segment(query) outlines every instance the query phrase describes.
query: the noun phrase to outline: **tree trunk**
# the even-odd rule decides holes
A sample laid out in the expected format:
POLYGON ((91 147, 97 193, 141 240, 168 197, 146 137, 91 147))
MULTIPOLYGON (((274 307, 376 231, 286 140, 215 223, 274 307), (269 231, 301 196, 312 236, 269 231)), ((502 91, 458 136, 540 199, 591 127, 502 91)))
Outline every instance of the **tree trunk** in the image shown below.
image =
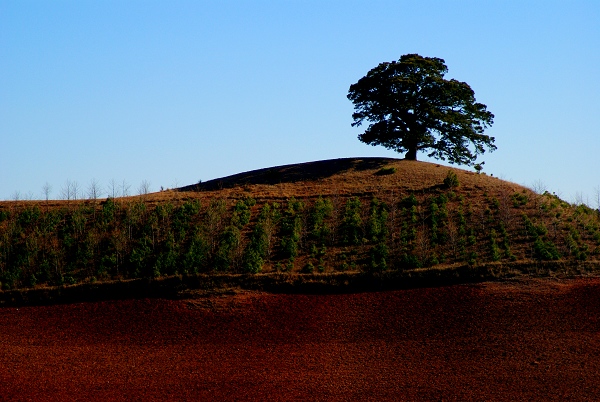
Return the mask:
POLYGON ((408 149, 407 153, 405 155, 405 159, 408 160, 417 160, 417 151, 416 147, 414 148, 408 149))

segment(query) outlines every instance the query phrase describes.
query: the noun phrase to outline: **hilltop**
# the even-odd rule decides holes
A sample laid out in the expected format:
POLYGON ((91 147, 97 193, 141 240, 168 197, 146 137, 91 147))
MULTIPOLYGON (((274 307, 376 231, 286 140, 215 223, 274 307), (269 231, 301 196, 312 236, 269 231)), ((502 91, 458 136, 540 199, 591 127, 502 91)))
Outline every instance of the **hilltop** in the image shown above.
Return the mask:
POLYGON ((400 193, 421 192, 430 192, 440 187, 449 170, 459 175, 459 182, 464 184, 461 190, 470 191, 477 189, 488 191, 502 190, 511 192, 529 190, 521 186, 482 174, 432 163, 400 159, 371 157, 367 158, 345 158, 271 167, 233 175, 175 189, 182 192, 208 192, 211 196, 219 193, 234 196, 249 192, 257 199, 273 199, 292 196, 297 198, 340 195, 345 196, 351 195, 364 196, 394 192, 400 193))
POLYGON ((310 282, 339 286, 344 283, 359 287, 375 275, 379 285, 399 286, 417 278, 440 278, 441 283, 461 277, 465 280, 489 279, 522 272, 571 274, 596 271, 600 257, 600 219, 598 212, 584 206, 573 206, 550 194, 537 194, 525 187, 486 175, 432 163, 386 158, 346 158, 266 168, 143 196, 99 200, 0 202, 0 282, 4 290, 75 284, 95 285, 102 282, 148 279, 178 278, 178 286, 186 288, 197 286, 200 277, 220 278, 220 282, 266 288, 266 274, 271 287, 310 282), (238 274, 253 275, 239 280, 238 274))

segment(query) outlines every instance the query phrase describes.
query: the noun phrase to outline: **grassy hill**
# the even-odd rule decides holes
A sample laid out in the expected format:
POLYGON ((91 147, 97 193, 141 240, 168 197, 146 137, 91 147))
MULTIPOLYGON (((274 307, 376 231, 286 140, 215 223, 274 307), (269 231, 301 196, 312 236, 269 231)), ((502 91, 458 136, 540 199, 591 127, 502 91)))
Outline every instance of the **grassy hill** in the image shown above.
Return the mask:
POLYGON ((310 274, 314 277, 344 278, 345 284, 366 274, 396 279, 399 284, 408 278, 435 272, 448 278, 460 272, 477 272, 485 277, 506 275, 516 271, 594 271, 600 260, 600 218, 597 212, 583 205, 573 206, 550 194, 539 195, 524 187, 490 176, 430 163, 384 158, 349 158, 267 168, 144 196, 100 200, 0 202, 0 285, 4 290, 80 284, 95 284, 115 280, 232 275, 284 275, 288 283, 292 274, 310 274))

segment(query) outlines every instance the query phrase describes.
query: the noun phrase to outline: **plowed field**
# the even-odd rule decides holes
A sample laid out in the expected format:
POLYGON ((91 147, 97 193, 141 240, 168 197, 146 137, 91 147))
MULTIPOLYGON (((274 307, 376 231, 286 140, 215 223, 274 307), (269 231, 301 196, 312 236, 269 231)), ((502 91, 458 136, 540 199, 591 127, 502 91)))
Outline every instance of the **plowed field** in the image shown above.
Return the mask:
POLYGON ((0 400, 12 401, 223 400, 476 400, 596 400, 600 394, 600 279, 551 280, 547 279, 341 295, 299 295, 244 293, 187 300, 136 300, 0 309, 0 400))

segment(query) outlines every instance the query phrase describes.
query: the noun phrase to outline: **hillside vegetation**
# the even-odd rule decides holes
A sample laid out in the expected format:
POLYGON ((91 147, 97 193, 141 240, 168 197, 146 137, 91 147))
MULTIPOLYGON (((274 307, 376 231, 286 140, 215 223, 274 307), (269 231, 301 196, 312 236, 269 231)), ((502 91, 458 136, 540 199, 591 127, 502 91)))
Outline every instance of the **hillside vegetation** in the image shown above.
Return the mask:
POLYGON ((182 188, 142 196, 101 200, 0 202, 0 283, 3 290, 125 279, 223 273, 265 273, 414 272, 426 268, 478 267, 487 264, 541 264, 545 261, 559 261, 564 265, 600 261, 600 215, 585 205, 573 206, 548 193, 539 195, 521 186, 492 177, 430 163, 382 158, 356 158, 325 161, 263 169, 182 188))

